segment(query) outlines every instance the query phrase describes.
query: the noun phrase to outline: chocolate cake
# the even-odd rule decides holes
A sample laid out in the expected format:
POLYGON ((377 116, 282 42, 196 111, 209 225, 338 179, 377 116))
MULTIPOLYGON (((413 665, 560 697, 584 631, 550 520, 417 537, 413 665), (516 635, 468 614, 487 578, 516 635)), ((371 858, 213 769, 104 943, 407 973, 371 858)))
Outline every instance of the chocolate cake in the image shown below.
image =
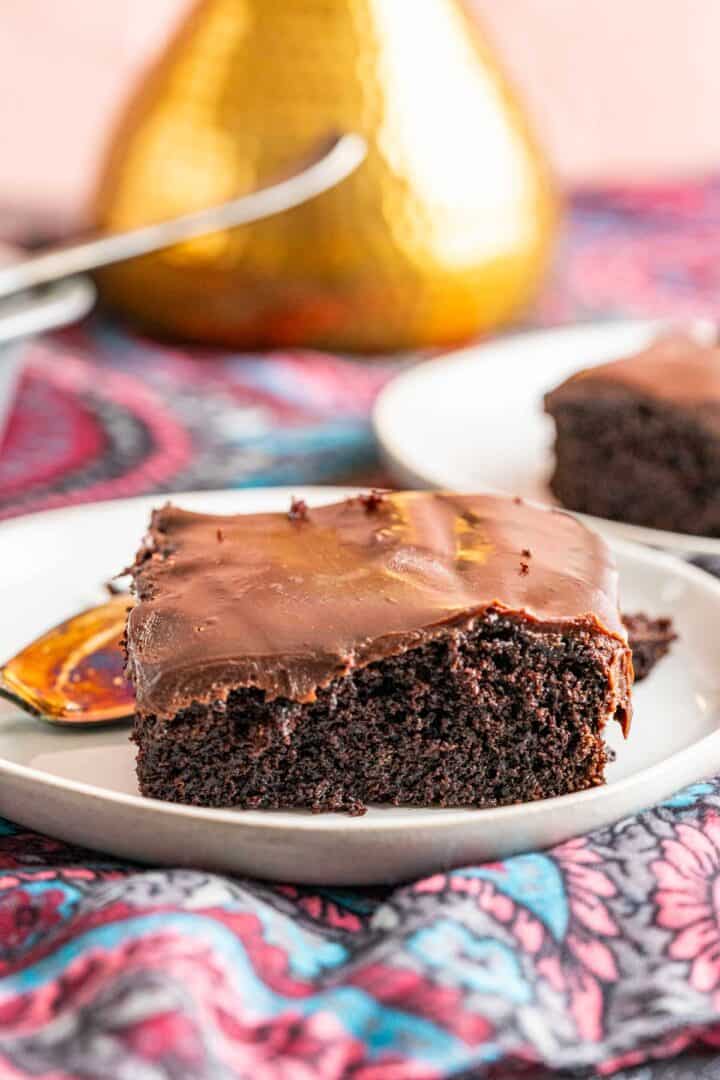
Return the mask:
POLYGON ((657 664, 668 652, 672 644, 677 638, 671 617, 652 618, 643 613, 622 616, 627 632, 632 655, 635 682, 639 682, 647 677, 657 664))
POLYGON ((564 507, 621 521, 686 533, 720 537, 720 347, 703 345, 688 336, 674 335, 659 340, 638 354, 578 372, 546 396, 545 407, 556 423, 556 464, 550 487, 564 507))
POLYGON ((194 514, 168 506, 153 514, 149 535, 132 571, 139 602, 129 615, 126 638, 128 672, 136 691, 137 772, 141 791, 149 797, 210 806, 291 807, 362 812, 367 803, 454 806, 492 806, 559 795, 601 784, 606 760, 603 729, 614 718, 627 731, 630 716, 631 656, 618 608, 616 571, 603 541, 570 516, 503 497, 407 492, 363 497, 316 509, 294 502, 290 512, 222 517, 194 514))

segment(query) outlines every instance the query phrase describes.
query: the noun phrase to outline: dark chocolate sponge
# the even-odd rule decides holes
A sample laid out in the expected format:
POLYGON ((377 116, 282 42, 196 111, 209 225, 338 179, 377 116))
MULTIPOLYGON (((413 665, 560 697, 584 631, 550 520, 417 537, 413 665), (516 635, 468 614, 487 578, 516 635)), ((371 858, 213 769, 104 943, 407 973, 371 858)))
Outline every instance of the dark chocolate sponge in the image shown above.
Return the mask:
POLYGON ((209 517, 167 508, 156 513, 133 572, 140 602, 130 615, 127 632, 128 669, 137 691, 138 778, 144 795, 212 806, 281 807, 361 811, 368 802, 490 806, 551 796, 601 784, 606 757, 602 730, 613 717, 628 729, 632 672, 626 634, 617 609, 617 577, 604 542, 569 516, 501 497, 402 493, 353 500, 315 510, 294 503, 291 514, 209 517))

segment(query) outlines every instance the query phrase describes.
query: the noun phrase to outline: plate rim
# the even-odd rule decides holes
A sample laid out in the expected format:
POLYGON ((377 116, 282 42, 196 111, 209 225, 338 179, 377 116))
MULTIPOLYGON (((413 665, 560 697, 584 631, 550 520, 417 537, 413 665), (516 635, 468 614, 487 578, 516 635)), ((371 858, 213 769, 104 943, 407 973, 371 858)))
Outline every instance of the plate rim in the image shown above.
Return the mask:
MULTIPOLYGON (((0 755, 0 776, 8 775, 31 783, 123 806, 132 811, 160 813, 172 817, 184 817, 199 823, 285 831, 289 829, 319 833, 342 832, 350 827, 366 833, 384 833, 413 826, 431 828, 435 831, 458 827, 481 815, 486 826, 498 825, 521 812, 534 815, 572 808, 579 800, 584 805, 621 795, 630 787, 643 786, 672 761, 677 762, 703 755, 704 748, 720 743, 719 723, 716 729, 666 758, 608 785, 546 799, 488 808, 399 807, 414 819, 353 817, 343 814, 314 814, 284 810, 275 811, 204 807, 169 802, 131 793, 116 791, 82 781, 59 777, 30 765, 19 764, 0 755), (440 808, 443 816, 434 817, 440 808)), ((30 526, 47 517, 75 516, 112 507, 126 507, 170 498, 178 502, 185 498, 197 499, 211 495, 243 499, 259 492, 271 492, 279 498, 299 493, 305 498, 345 497, 365 490, 357 487, 330 485, 283 485, 258 488, 227 488, 151 494, 95 502, 37 512, 0 523, 0 541, 7 530, 30 526)), ((720 580, 673 555, 613 536, 607 541, 612 550, 669 571, 714 593, 720 608, 720 580)), ((38 722, 27 716, 27 723, 38 722)))
MULTIPOLYGON (((388 381, 376 397, 371 414, 371 424, 383 458, 394 475, 436 489, 446 488, 445 480, 435 473, 431 466, 418 470, 417 464, 398 443, 390 417, 395 406, 394 399, 398 393, 411 395, 413 383, 444 367, 466 364, 474 358, 480 363, 486 351, 515 346, 524 342, 530 348, 535 338, 582 338, 588 333, 601 330, 618 333, 633 330, 651 333, 659 331, 668 325, 668 320, 650 319, 614 319, 589 321, 556 327, 533 328, 476 343, 432 357, 400 372, 388 381)), ((610 535, 643 545, 661 547, 679 554, 720 556, 720 537, 681 533, 607 519, 574 511, 562 506, 548 489, 546 504, 572 514, 606 537, 610 535)), ((485 485, 482 490, 500 494, 515 494, 504 489, 485 485)))

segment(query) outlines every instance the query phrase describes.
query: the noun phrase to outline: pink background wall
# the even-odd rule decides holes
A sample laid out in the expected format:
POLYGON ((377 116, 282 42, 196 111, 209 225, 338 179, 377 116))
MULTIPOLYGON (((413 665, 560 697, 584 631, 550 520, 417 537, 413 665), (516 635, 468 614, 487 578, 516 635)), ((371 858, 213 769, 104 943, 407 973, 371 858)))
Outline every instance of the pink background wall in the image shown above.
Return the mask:
MULTIPOLYGON (((579 182, 634 177, 661 177, 720 169, 720 0, 465 0, 478 12, 525 96, 558 171, 565 180, 579 182)), ((192 0, 3 0, 0 21, 0 232, 12 233, 21 213, 75 222, 92 183, 107 124, 129 84, 192 0)), ((382 0, 388 2, 421 3, 425 0, 382 0)))

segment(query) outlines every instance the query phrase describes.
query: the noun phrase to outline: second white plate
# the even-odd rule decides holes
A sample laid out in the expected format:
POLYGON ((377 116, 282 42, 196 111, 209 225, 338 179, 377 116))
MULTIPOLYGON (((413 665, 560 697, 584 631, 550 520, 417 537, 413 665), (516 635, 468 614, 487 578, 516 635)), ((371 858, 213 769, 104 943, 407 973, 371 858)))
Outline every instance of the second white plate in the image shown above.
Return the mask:
MULTIPOLYGON (((465 491, 498 490, 547 503, 557 503, 547 485, 553 466, 554 423, 543 413, 543 395, 577 370, 614 359, 644 347, 662 325, 656 322, 614 322, 528 333, 476 346, 422 364, 398 376, 383 390, 375 406, 374 421, 377 437, 390 468, 403 485, 465 491)), ((720 538, 694 536, 587 517, 587 521, 600 531, 684 555, 720 556, 720 538)))

